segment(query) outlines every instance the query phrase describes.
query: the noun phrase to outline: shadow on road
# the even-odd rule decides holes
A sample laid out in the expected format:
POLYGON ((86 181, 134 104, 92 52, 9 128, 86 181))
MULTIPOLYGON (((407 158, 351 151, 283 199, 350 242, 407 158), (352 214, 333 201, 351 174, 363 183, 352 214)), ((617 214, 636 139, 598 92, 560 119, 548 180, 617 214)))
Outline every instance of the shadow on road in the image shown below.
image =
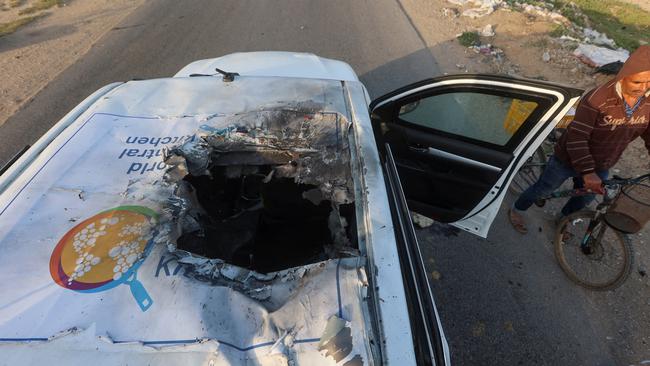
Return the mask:
POLYGON ((426 48, 424 48, 406 56, 386 63, 370 71, 359 76, 361 82, 365 85, 369 92, 372 99, 379 97, 396 89, 412 83, 437 76, 441 76, 439 67, 432 55, 432 51, 426 48))

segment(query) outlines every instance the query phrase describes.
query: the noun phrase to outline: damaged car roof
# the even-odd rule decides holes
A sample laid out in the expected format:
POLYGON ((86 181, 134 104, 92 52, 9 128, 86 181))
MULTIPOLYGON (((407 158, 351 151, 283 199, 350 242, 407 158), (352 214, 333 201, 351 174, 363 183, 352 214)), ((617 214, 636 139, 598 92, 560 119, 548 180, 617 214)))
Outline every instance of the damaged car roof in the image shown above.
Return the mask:
MULTIPOLYGON (((274 271, 254 271, 218 258, 210 258, 175 247, 180 236, 190 231, 204 235, 204 231, 191 229, 203 212, 191 214, 192 193, 183 195, 179 186, 187 175, 210 174, 209 167, 236 166, 228 174, 242 177, 241 166, 273 166, 264 179, 288 178, 317 188, 314 201, 327 200, 337 206, 355 201, 349 170, 336 167, 349 164, 347 133, 351 117, 341 81, 291 78, 240 77, 235 84, 208 77, 134 81, 117 85, 82 112, 0 195, 0 274, 5 281, 0 308, 0 349, 8 363, 42 363, 56 358, 63 364, 150 364, 186 364, 191 362, 217 364, 335 364, 360 365, 372 358, 371 332, 364 300, 368 285, 365 272, 366 257, 358 250, 337 249, 300 266, 274 271), (108 356, 96 359, 96 350, 105 351, 108 356)), ((330 212, 326 224, 332 227, 330 212)))

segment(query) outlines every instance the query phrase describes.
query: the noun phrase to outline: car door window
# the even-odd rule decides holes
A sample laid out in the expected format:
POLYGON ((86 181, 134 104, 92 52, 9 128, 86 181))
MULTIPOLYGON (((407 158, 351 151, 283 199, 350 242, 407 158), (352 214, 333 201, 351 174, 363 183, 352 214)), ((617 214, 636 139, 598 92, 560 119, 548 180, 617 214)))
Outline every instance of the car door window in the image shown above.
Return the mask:
POLYGON ((516 132, 533 113, 538 106, 536 102, 519 99, 509 96, 471 92, 453 92, 426 97, 402 106, 399 112, 399 118, 406 122, 457 136, 461 136, 474 140, 501 146, 505 146, 516 132))
POLYGON ((425 80, 396 90, 372 102, 370 106, 374 133, 381 153, 388 155, 389 146, 410 209, 440 222, 451 223, 485 237, 490 224, 498 212, 498 206, 504 198, 507 186, 517 168, 537 147, 550 128, 581 95, 583 91, 535 80, 523 80, 491 75, 457 75, 425 80))

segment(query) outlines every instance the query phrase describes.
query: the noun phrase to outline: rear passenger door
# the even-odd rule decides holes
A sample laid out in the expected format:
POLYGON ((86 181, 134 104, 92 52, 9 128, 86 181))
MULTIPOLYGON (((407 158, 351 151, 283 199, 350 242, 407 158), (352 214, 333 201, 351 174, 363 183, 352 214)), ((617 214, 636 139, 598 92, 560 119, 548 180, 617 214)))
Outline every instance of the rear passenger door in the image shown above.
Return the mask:
POLYGON ((472 233, 485 237, 503 199, 514 173, 534 151, 566 112, 582 94, 580 90, 543 82, 485 75, 458 75, 427 80, 399 89, 372 102, 370 106, 373 127, 379 150, 383 155, 385 163, 394 165, 410 209, 440 222, 450 223, 472 233))

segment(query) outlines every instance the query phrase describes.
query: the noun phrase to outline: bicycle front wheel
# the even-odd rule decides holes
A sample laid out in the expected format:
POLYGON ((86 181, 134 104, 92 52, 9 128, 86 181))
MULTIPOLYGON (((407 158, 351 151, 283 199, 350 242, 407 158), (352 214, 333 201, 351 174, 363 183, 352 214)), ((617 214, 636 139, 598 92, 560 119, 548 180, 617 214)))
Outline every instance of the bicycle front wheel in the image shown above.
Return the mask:
POLYGON ((585 238, 587 230, 595 215, 594 211, 581 211, 571 214, 562 220, 557 229, 554 242, 556 258, 561 268, 572 281, 588 289, 601 291, 614 289, 620 286, 627 278, 632 270, 633 254, 628 236, 608 226, 603 220, 599 220, 588 239, 590 249, 586 254, 580 244, 585 238))

